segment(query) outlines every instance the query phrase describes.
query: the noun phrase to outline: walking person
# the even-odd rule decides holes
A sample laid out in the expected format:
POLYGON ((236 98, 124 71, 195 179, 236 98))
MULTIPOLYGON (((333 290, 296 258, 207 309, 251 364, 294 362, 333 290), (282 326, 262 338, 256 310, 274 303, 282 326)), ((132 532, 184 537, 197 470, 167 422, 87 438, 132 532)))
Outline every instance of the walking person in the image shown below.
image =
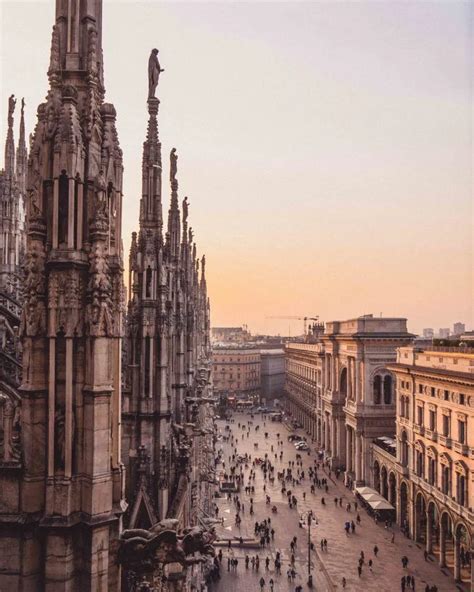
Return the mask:
POLYGON ((265 585, 265 580, 262 575, 259 581, 260 587, 260 589, 262 592, 265 585))

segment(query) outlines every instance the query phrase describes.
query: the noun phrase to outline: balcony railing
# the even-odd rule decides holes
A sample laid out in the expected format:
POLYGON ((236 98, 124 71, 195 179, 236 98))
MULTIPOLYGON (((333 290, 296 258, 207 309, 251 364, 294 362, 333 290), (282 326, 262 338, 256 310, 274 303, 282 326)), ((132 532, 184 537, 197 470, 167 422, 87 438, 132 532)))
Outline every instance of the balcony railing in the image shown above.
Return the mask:
POLYGON ((449 436, 439 435, 438 436, 438 442, 442 445, 448 448, 452 448, 452 440, 449 436))
POLYGON ((438 433, 435 431, 434 431, 427 428, 425 430, 425 436, 434 442, 437 442, 438 438, 438 433))
POLYGON ((454 446, 453 447, 455 451, 465 456, 469 456, 469 445, 458 442, 454 442, 454 446))

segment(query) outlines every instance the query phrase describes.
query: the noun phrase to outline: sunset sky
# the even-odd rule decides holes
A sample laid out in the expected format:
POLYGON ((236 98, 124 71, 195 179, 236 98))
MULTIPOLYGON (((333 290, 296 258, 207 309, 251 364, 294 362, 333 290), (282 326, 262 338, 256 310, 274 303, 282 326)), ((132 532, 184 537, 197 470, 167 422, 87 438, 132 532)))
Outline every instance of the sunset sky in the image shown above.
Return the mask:
MULTIPOLYGON (((410 331, 419 332, 425 327, 450 327, 458 320, 473 326, 473 174, 472 144, 473 2, 154 2, 110 1, 104 2, 104 48, 106 99, 117 108, 119 138, 124 154, 124 242, 127 261, 131 231, 138 229, 142 145, 146 132, 147 64, 150 48, 159 47, 163 72, 157 94, 161 101, 159 124, 165 167, 171 147, 177 147, 180 196, 190 196, 190 217, 200 254, 206 253, 213 326, 248 324, 251 330, 285 334, 301 332, 303 323, 265 319, 269 316, 317 316, 326 321, 369 313, 408 317, 410 331)), ((1 6, 1 142, 5 139, 8 95, 25 96, 27 132, 33 130, 37 105, 45 98, 54 1, 2 1, 1 6)), ((164 184, 165 212, 168 207, 169 188, 164 184)), ((14 136, 18 140, 18 108, 14 136)))

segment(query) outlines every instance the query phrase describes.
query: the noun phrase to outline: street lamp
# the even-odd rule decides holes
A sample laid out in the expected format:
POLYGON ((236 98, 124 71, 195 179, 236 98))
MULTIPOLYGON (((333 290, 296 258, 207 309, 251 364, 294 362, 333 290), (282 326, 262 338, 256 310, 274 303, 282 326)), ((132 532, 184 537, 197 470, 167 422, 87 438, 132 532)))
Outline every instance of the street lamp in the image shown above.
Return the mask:
POLYGON ((309 588, 313 588, 313 581, 311 573, 311 566, 312 568, 311 561, 311 525, 313 517, 313 513, 310 509, 305 518, 304 514, 302 517, 303 521, 306 517, 308 532, 307 547, 308 545, 308 579, 307 584, 309 588))

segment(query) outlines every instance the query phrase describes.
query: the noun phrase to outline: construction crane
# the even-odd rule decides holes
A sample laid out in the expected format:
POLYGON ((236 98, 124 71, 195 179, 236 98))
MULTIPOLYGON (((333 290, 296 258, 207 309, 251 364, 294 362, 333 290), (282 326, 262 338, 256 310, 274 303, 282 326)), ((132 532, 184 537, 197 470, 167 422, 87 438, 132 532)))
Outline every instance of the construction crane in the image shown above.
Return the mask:
POLYGON ((264 318, 271 319, 292 320, 303 320, 304 322, 304 335, 308 334, 307 333, 307 321, 312 321, 310 320, 317 321, 319 318, 319 316, 314 317, 304 316, 267 316, 264 318))

